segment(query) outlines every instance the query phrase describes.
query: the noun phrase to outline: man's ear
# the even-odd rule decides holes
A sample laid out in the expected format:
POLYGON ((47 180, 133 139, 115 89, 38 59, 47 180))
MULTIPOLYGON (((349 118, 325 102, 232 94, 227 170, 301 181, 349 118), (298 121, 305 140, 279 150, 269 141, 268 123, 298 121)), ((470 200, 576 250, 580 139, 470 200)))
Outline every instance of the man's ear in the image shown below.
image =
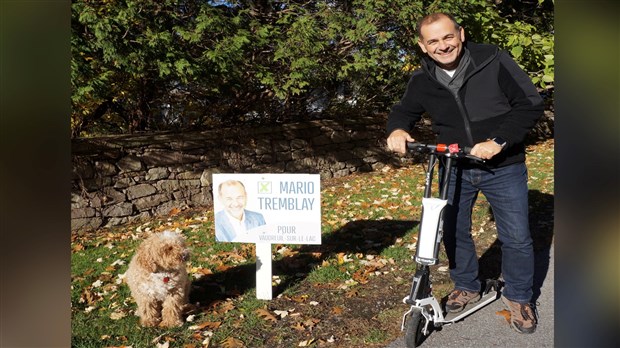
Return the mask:
POLYGON ((461 42, 465 42, 465 32, 463 27, 460 27, 459 33, 460 31, 460 36, 461 42))
POLYGON ((426 52, 427 54, 427 51, 423 43, 419 40, 417 42, 419 46, 425 54, 426 52))

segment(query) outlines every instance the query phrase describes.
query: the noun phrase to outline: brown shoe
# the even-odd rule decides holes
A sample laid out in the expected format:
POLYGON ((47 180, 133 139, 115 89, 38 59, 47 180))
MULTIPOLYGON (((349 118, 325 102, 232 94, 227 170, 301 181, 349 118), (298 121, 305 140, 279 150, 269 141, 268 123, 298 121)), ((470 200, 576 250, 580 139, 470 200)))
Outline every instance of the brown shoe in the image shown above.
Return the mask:
POLYGON ((521 333, 525 333, 529 334, 535 332, 537 325, 537 320, 536 315, 534 311, 529 303, 525 304, 518 303, 510 300, 502 296, 502 300, 511 313, 511 320, 510 318, 511 325, 515 330, 521 333))
POLYGON ((462 290, 454 289, 449 295, 445 307, 448 312, 452 313, 461 312, 464 308, 466 304, 471 303, 476 303, 480 298, 479 292, 473 292, 462 290))

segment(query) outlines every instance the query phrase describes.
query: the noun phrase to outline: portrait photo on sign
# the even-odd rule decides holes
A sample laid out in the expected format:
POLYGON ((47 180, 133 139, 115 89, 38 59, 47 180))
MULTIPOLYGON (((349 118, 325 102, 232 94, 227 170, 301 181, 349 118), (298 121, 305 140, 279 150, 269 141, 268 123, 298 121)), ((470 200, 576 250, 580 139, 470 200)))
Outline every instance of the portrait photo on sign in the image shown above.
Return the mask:
POLYGON ((221 242, 309 244, 320 244, 320 178, 318 174, 213 174, 213 194, 216 241, 221 242))
POLYGON ((222 182, 217 185, 217 198, 222 206, 221 210, 215 212, 215 225, 216 241, 233 242, 239 237, 246 235, 248 231, 255 228, 266 224, 264 217, 261 213, 246 209, 248 200, 248 195, 244 183, 239 180, 229 179, 222 182))

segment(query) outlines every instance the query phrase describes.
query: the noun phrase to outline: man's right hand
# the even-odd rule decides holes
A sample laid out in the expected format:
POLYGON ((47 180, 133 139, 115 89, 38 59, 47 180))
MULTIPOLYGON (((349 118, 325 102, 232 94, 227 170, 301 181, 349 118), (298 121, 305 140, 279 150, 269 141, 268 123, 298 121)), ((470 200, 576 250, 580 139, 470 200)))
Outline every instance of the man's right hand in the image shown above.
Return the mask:
POLYGON ((395 152, 403 154, 405 153, 407 148, 406 145, 407 142, 414 142, 415 140, 411 137, 409 133, 401 129, 394 130, 388 137, 387 140, 388 149, 395 152))

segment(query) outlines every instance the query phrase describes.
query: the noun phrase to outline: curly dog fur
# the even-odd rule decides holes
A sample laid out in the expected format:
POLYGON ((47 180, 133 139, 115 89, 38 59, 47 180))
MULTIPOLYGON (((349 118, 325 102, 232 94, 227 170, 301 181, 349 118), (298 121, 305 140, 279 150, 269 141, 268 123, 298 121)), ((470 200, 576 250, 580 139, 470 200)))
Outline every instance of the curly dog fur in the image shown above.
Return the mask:
POLYGON ((141 243, 131 261, 125 276, 125 280, 138 307, 136 313, 140 318, 140 325, 145 326, 178 327, 183 324, 183 312, 188 302, 190 284, 185 264, 189 257, 189 252, 185 244, 185 239, 177 232, 165 231, 151 236, 141 243))

